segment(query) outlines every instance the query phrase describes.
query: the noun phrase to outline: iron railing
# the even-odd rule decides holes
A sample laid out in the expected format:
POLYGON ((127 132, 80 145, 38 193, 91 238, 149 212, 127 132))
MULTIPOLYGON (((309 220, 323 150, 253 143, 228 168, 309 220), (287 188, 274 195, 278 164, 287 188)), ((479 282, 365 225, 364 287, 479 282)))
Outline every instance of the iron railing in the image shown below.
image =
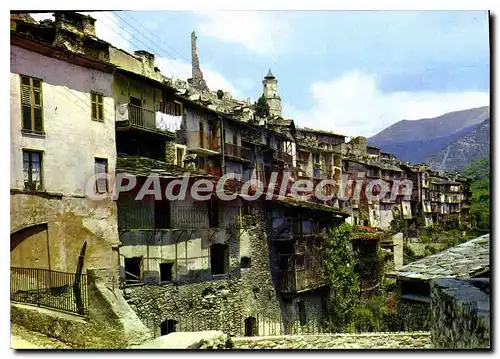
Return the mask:
POLYGON ((154 111, 143 108, 142 107, 130 104, 126 104, 128 113, 127 117, 121 118, 117 117, 116 122, 117 127, 126 126, 130 126, 152 130, 159 131, 166 131, 157 127, 156 120, 156 114, 154 111))
POLYGON ((51 308, 83 315, 88 315, 88 292, 87 275, 83 274, 69 273, 37 268, 27 268, 11 267, 10 296, 11 301, 31 304, 51 308))

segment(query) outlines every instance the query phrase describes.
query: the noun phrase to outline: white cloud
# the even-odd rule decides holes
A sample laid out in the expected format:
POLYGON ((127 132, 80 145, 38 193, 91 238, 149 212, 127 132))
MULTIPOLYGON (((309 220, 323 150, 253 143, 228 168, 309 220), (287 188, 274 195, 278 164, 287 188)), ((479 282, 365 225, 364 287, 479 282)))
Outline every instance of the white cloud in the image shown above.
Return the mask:
POLYGON ((393 123, 403 119, 412 120, 434 117, 453 111, 488 105, 489 101, 489 92, 398 92, 386 93, 381 91, 378 85, 376 76, 362 73, 358 71, 351 71, 329 82, 317 82, 312 85, 310 91, 314 104, 311 110, 305 111, 300 111, 289 105, 284 104, 284 114, 288 117, 293 118, 298 126, 305 126, 334 131, 349 136, 363 135, 369 137, 377 133, 393 123))
POLYGON ((290 21, 293 17, 277 12, 247 11, 209 11, 203 12, 199 11, 197 12, 203 19, 198 27, 201 35, 218 39, 225 42, 241 44, 251 50, 261 54, 266 54, 275 53, 286 47, 287 43, 291 36, 292 27, 290 21))

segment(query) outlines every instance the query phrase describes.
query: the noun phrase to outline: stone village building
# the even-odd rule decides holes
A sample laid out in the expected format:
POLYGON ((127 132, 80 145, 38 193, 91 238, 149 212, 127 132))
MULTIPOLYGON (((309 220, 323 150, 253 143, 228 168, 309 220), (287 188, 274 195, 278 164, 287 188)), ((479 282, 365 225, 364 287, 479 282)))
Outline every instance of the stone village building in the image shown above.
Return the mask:
MULTIPOLYGON (((273 334, 291 322, 318 321, 325 308, 328 289, 323 279, 320 263, 321 245, 318 236, 320 230, 344 222, 388 229, 393 218, 412 219, 412 208, 399 192, 395 202, 388 197, 370 204, 362 196, 359 202, 337 196, 344 172, 355 179, 357 172, 366 172, 372 178, 388 180, 405 179, 412 170, 401 165, 394 157, 366 144, 366 138, 357 137, 346 143, 343 135, 306 128, 296 128, 293 120, 282 117, 276 77, 269 71, 263 81, 263 93, 270 106, 270 117, 262 119, 256 117, 250 102, 237 100, 222 91, 210 92, 203 78, 196 50, 196 34, 192 34, 192 78, 185 82, 164 77, 154 63, 154 55, 143 50, 131 54, 95 37, 94 18, 73 13, 55 13, 55 20, 38 23, 27 18, 11 19, 11 267, 42 268, 74 273, 83 244, 87 243, 84 268, 111 268, 120 280, 125 298, 140 318, 158 335, 177 330, 202 330, 222 327, 234 335, 273 334), (208 201, 197 201, 190 197, 174 201, 147 195, 141 200, 134 199, 147 177, 155 173, 162 188, 182 179, 184 171, 191 174, 189 189, 196 178, 214 182, 227 173, 241 174, 241 180, 226 181, 225 192, 236 195, 232 201, 221 201, 214 194, 208 201), (138 179, 136 186, 120 195, 117 200, 92 201, 83 194, 88 179, 95 172, 136 175, 138 179), (324 202, 312 193, 303 193, 302 199, 290 197, 291 183, 309 177, 316 183, 324 179, 334 179, 339 184, 325 187, 324 192, 335 196, 324 202), (250 179, 263 181, 265 194, 270 193, 270 200, 251 201, 240 193, 241 185, 250 179), (288 186, 279 185, 288 178, 288 186), (67 173, 55 170, 62 167, 67 173)), ((97 192, 110 192, 110 182, 100 180, 94 185, 97 192)), ((423 202, 424 186, 416 191, 418 203, 423 202)), ((348 196, 352 193, 354 183, 348 183, 348 196)))
MULTIPOLYGON (((96 38, 93 28, 94 19, 87 17, 79 17, 79 23, 74 22, 71 14, 56 14, 53 26, 49 27, 35 22, 11 21, 11 71, 10 75, 11 117, 11 183, 10 187, 11 207, 11 267, 33 267, 68 272, 76 271, 80 251, 86 242, 84 269, 92 267, 114 267, 117 263, 109 260, 115 256, 118 242, 116 204, 113 200, 92 201, 85 194, 88 179, 96 171, 114 172, 116 159, 115 132, 114 126, 113 65, 109 63, 109 56, 106 44, 96 38), (85 34, 85 46, 78 52, 73 51, 72 26, 76 26, 81 33, 85 34)), ((94 189, 97 193, 109 191, 105 182, 98 182, 94 189)))

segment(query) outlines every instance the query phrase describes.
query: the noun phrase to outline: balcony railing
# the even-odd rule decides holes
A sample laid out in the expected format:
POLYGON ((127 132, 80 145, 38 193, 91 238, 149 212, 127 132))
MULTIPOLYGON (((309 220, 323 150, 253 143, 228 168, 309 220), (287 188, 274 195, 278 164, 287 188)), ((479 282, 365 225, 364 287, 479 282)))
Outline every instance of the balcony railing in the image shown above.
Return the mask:
POLYGON ((117 110, 116 119, 116 127, 134 127, 148 130, 157 131, 164 133, 168 133, 173 134, 173 132, 159 126, 157 122, 157 117, 154 111, 130 104, 123 104, 118 106, 117 110))
POLYGON ((312 289, 316 288, 325 284, 323 273, 320 267, 315 268, 301 269, 290 270, 288 271, 281 270, 279 276, 279 290, 284 293, 293 293, 312 289))
POLYGON ((188 147, 191 149, 203 149, 211 151, 220 152, 220 141, 219 137, 203 132, 196 131, 198 132, 189 132, 188 141, 188 147))
POLYGON ((235 158, 239 158, 248 160, 252 160, 253 155, 251 149, 247 148, 233 144, 228 143, 224 143, 224 153, 226 156, 230 156, 235 158))
POLYGON ((278 160, 276 161, 280 161, 290 164, 294 163, 293 162, 293 157, 290 155, 284 152, 280 151, 275 151, 277 152, 273 152, 273 159, 278 160))

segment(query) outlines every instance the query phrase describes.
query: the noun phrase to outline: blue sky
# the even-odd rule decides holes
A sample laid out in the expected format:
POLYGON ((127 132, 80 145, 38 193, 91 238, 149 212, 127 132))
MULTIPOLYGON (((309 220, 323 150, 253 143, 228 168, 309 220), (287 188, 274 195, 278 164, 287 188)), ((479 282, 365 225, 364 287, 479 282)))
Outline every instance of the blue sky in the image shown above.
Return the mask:
POLYGON ((198 39, 198 54, 205 77, 212 91, 221 88, 230 91, 236 98, 258 98, 262 91, 262 79, 270 67, 278 79, 285 117, 294 119, 299 126, 312 126, 344 133, 348 135, 373 135, 389 125, 402 119, 413 119, 436 116, 449 111, 485 105, 489 104, 489 42, 488 13, 484 11, 231 11, 209 12, 165 11, 134 11, 130 12, 93 13, 97 20, 97 35, 127 50, 144 49, 155 53, 158 65, 165 75, 187 78, 190 74, 190 33, 195 29, 198 39))

